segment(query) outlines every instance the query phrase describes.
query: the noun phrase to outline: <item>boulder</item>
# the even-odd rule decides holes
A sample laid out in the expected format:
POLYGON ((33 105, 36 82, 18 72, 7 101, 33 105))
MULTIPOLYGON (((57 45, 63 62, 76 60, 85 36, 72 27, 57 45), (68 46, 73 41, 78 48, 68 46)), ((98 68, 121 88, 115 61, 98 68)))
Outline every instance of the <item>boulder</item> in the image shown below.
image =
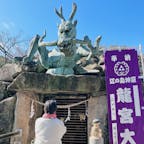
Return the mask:
MULTIPOLYGON (((12 131, 14 120, 14 114, 16 99, 16 97, 12 97, 8 98, 2 101, 0 101, 0 135, 3 134, 5 134, 12 131)), ((10 138, 6 138, 4 139, 0 139, 0 144, 9 144, 10 142, 10 138)))
POLYGON ((2 68, 1 66, 0 73, 0 81, 13 81, 13 78, 21 72, 22 70, 21 66, 19 64, 11 63, 12 64, 9 63, 7 64, 5 64, 2 68))
POLYGON ((8 86, 8 90, 23 91, 30 91, 38 93, 57 93, 61 92, 72 93, 95 93, 101 91, 105 89, 105 77, 100 76, 96 75, 80 75, 62 76, 56 76, 43 73, 40 73, 28 72, 26 73, 22 73, 8 86))
POLYGON ((0 101, 7 97, 8 97, 7 92, 7 86, 11 83, 7 82, 0 81, 0 101))

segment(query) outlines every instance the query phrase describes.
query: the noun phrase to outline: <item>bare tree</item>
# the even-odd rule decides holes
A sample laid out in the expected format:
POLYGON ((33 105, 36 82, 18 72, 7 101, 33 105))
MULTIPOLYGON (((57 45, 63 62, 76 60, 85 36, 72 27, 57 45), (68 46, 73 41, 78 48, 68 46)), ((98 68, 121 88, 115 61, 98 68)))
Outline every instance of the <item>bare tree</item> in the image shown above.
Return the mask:
POLYGON ((0 56, 5 57, 5 62, 7 62, 9 60, 13 59, 15 57, 23 57, 25 54, 26 49, 29 42, 29 40, 25 40, 22 38, 22 34, 21 33, 15 34, 17 35, 13 35, 9 32, 5 31, 0 31, 0 56))

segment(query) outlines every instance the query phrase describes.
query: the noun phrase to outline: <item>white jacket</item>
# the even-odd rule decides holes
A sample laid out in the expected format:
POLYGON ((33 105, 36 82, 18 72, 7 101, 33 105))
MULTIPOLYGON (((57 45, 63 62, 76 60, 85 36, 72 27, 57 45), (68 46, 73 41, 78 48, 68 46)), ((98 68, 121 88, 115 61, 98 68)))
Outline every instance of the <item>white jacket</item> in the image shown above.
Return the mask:
POLYGON ((63 122, 60 120, 56 118, 46 119, 48 118, 41 118, 43 117, 36 119, 35 128, 35 140, 34 144, 62 144, 61 140, 66 131, 66 128, 63 122))

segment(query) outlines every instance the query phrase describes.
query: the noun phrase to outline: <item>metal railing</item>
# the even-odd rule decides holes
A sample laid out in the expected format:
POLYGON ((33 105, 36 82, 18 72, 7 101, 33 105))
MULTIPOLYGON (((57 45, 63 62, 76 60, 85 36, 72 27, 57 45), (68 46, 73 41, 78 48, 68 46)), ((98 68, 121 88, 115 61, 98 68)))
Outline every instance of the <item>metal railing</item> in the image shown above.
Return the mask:
POLYGON ((16 135, 22 136, 22 129, 18 129, 12 132, 9 132, 5 134, 1 134, 0 137, 0 139, 8 138, 14 136, 18 136, 16 135))

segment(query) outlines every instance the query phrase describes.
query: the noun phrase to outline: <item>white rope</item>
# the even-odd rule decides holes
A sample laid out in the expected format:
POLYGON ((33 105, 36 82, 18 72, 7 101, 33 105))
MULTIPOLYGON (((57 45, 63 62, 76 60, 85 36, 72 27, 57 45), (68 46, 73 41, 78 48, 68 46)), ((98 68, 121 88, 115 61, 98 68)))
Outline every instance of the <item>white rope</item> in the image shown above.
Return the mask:
MULTIPOLYGON (((80 115, 80 120, 85 120, 86 116, 88 116, 88 107, 86 102, 87 102, 92 98, 90 97, 89 99, 85 100, 75 103, 67 105, 58 105, 57 107, 61 109, 62 108, 67 108, 68 109, 68 113, 67 118, 63 121, 66 123, 68 121, 70 121, 71 113, 70 108, 76 106, 77 106, 84 103, 86 104, 85 117, 82 115, 80 115)), ((33 117, 35 113, 34 106, 34 102, 43 106, 45 105, 45 104, 39 101, 33 99, 29 97, 26 97, 32 100, 31 106, 30 117, 30 118, 34 118, 33 117)))
POLYGON ((67 108, 76 106, 84 103, 88 101, 88 99, 80 102, 67 105, 58 105, 58 108, 67 108))
MULTIPOLYGON (((80 105, 81 104, 85 103, 90 99, 86 99, 88 100, 80 101, 80 102, 67 105, 58 105, 57 107, 61 109, 62 108, 68 108, 68 113, 67 117, 64 122, 67 123, 65 122, 70 121, 71 113, 70 108, 76 106, 80 105)), ((30 117, 30 118, 34 118, 33 117, 35 113, 34 106, 34 102, 39 104, 43 106, 46 105, 44 103, 40 102, 29 97, 26 97, 32 100, 31 106, 30 117)), ((87 113, 87 108, 85 113, 87 117, 88 114, 87 113)))
POLYGON ((71 114, 70 107, 68 109, 68 113, 67 117, 64 122, 67 123, 65 122, 70 121, 71 114))
POLYGON ((85 101, 86 108, 85 110, 85 114, 88 118, 88 105, 85 101))
MULTIPOLYGON (((88 100, 80 101, 80 102, 67 105, 57 105, 58 108, 62 109, 63 108, 67 108, 77 106, 84 103, 88 101, 90 99, 86 99, 88 100)), ((33 99, 29 97, 26 98, 28 98, 32 100, 32 101, 41 105, 44 106, 45 104, 39 101, 33 99)))
POLYGON ((34 118, 33 117, 35 113, 34 106, 34 100, 32 100, 31 105, 30 118, 34 118))

